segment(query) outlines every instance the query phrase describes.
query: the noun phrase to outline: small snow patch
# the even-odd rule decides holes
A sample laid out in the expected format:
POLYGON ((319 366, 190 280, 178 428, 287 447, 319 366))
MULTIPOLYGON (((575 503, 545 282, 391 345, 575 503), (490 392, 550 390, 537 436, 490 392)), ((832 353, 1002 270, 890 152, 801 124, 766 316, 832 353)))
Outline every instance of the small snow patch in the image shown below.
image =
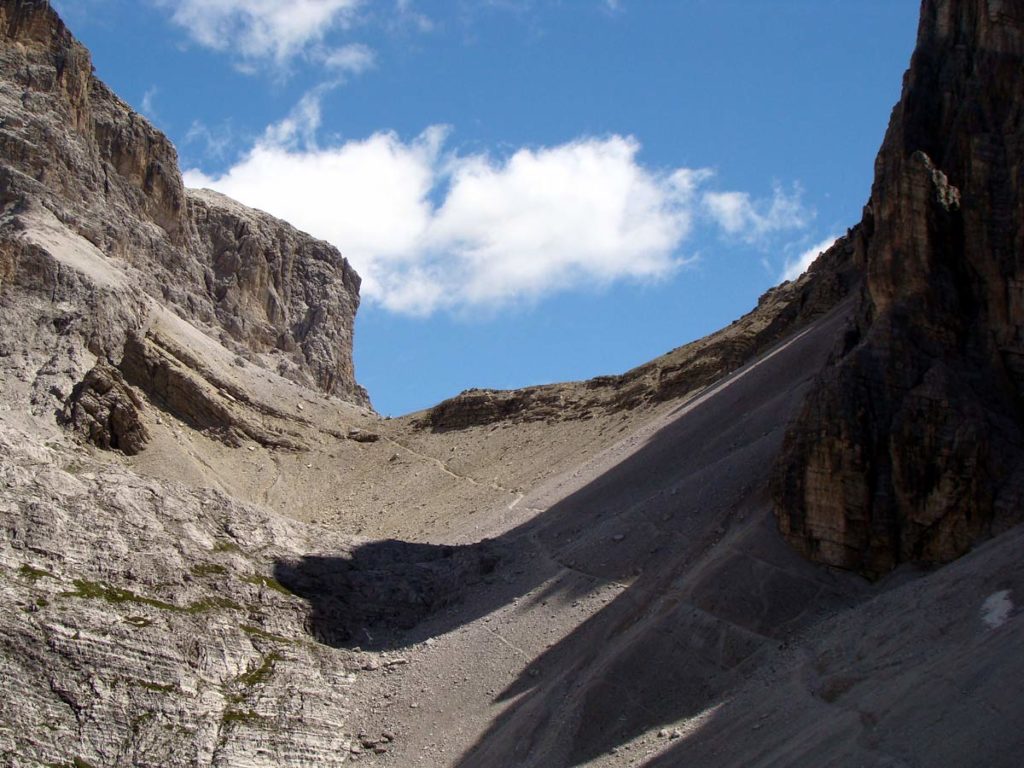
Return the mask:
POLYGON ((981 610, 981 619, 989 628, 994 629, 1004 625, 1013 608, 1009 590, 1003 590, 992 594, 984 601, 981 610))

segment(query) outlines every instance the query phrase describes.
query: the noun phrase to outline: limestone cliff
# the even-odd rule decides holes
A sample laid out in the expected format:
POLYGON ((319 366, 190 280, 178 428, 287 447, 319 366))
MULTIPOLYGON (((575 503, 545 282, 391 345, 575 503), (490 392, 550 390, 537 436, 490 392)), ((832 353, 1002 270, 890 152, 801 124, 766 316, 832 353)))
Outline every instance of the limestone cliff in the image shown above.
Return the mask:
POLYGON ((814 560, 878 576, 904 561, 946 562, 965 553, 978 540, 1024 517, 1024 134, 1024 3, 1020 0, 924 0, 916 51, 876 164, 876 178, 861 228, 865 242, 865 285, 860 294, 856 328, 852 329, 791 427, 775 475, 773 490, 781 531, 793 544, 814 560))
MULTIPOLYGON (((36 390, 37 407, 56 409, 97 358, 119 364, 127 335, 145 332, 153 299, 204 331, 242 357, 314 388, 357 404, 368 404, 366 393, 355 382, 352 361, 352 332, 360 279, 336 249, 268 216, 211 193, 184 190, 175 151, 168 139, 108 90, 93 74, 90 57, 45 0, 8 0, 0 4, 0 288, 0 299, 13 315, 21 315, 35 327, 36 309, 50 318, 55 330, 36 347, 60 372, 36 390), (61 338, 84 342, 80 345, 60 342, 61 338), (38 301, 34 310, 19 311, 38 301)), ((2 332, 7 345, 17 347, 28 330, 11 321, 2 332)))

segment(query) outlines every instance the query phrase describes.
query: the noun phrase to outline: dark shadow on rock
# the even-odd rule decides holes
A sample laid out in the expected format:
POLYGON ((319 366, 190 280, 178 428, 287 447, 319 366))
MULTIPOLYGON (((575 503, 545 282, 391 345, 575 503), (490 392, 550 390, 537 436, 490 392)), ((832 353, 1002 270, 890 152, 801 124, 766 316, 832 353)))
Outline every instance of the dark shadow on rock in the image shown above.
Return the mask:
POLYGON ((281 585, 310 603, 312 610, 309 620, 311 634, 321 642, 338 647, 358 647, 378 651, 394 644, 396 632, 411 629, 428 616, 458 600, 467 589, 492 578, 500 558, 500 546, 494 542, 485 541, 469 546, 442 546, 386 540, 372 542, 359 547, 346 557, 328 556, 307 556, 295 561, 280 561, 275 564, 274 576, 281 585))

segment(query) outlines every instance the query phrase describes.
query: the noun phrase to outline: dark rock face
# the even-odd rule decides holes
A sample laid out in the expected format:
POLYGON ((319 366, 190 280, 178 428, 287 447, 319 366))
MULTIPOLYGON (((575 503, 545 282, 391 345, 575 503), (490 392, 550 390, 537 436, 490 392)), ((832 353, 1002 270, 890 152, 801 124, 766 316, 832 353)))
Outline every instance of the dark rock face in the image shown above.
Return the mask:
POLYGON ((126 383, 118 370, 104 361, 95 366, 72 392, 61 415, 61 421, 99 448, 119 450, 128 455, 138 454, 149 440, 149 434, 141 419, 142 401, 126 383))
POLYGON ((781 529, 790 542, 814 560, 878 577, 903 561, 947 562, 965 553, 976 541, 1024 518, 1024 12, 1022 0, 925 0, 916 51, 876 164, 876 178, 861 228, 865 242, 865 288, 860 296, 857 327, 851 330, 789 431, 772 489, 781 529))
MULTIPOLYGON (((213 193, 185 191, 174 148, 167 138, 93 77, 90 57, 45 0, 9 0, 0 7, 0 299, 28 300, 26 274, 59 273, 64 266, 82 267, 68 258, 51 270, 53 249, 27 249, 21 241, 40 229, 40 220, 53 232, 47 242, 80 240, 74 251, 90 245, 100 262, 86 273, 115 272, 126 276, 126 293, 155 299, 240 355, 304 384, 361 405, 368 405, 367 394, 355 382, 352 360, 352 336, 360 279, 337 250, 263 213, 254 211, 213 193)), ((100 359, 120 359, 120 340, 89 346, 100 359)), ((119 335, 140 330, 146 321, 144 312, 119 335)), ((40 296, 52 296, 55 288, 44 281, 37 286, 40 296)), ((89 286, 67 300, 81 304, 89 286)), ((25 335, 11 330, 10 343, 25 335)))

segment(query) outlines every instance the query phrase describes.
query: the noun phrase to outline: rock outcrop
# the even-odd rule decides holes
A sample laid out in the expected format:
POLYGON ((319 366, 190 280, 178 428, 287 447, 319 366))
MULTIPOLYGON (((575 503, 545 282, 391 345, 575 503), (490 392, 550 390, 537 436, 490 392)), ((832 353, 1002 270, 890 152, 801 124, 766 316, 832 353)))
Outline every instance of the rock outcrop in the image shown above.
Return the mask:
POLYGON ((59 420, 99 448, 120 450, 128 455, 138 454, 150 439, 148 431, 141 419, 142 400, 126 383, 119 370, 105 362, 101 362, 88 372, 82 382, 73 389, 59 420))
POLYGON ((286 223, 209 190, 188 191, 188 214, 196 226, 207 282, 217 320, 235 342, 260 355, 268 356, 267 365, 276 365, 278 372, 303 384, 363 404, 368 403, 366 392, 356 384, 351 355, 353 322, 358 305, 359 277, 333 246, 305 235, 286 223))
POLYGON ((859 298, 858 318, 788 434, 772 486, 780 528, 792 544, 817 561, 877 576, 906 561, 946 562, 960 556, 978 540, 1024 518, 1024 113, 1024 3, 1019 0, 924 0, 917 48, 876 164, 876 178, 863 221, 866 284, 859 298))
POLYGON ((0 421, 0 508, 6 533, 0 547, 0 595, 5 617, 0 635, 0 760, 4 765, 149 766, 193 765, 332 766, 348 765, 348 749, 354 742, 350 688, 361 662, 354 654, 307 641, 304 603, 274 580, 265 562, 267 555, 289 558, 305 557, 316 543, 343 553, 347 542, 324 531, 314 532, 210 491, 196 491, 143 478, 113 463, 104 465, 77 452, 40 446, 34 434, 17 432, 0 421))
MULTIPOLYGON (((0 300, 16 303, 62 300, 63 336, 81 336, 94 358, 120 361, 126 336, 143 330, 153 301, 168 308, 244 358, 311 387, 360 405, 368 405, 367 393, 355 383, 352 361, 352 332, 360 279, 337 250, 263 213, 253 211, 213 193, 184 190, 175 150, 167 138, 115 96, 93 75, 90 57, 45 0, 11 0, 0 4, 0 212, 0 300)), ((39 407, 57 408, 96 361, 85 356, 69 364, 54 362, 64 373, 40 392, 39 407)), ((1 341, 14 345, 37 333, 14 324, 4 324, 1 341)), ((66 357, 69 346, 54 339, 39 343, 44 359, 66 357)))

